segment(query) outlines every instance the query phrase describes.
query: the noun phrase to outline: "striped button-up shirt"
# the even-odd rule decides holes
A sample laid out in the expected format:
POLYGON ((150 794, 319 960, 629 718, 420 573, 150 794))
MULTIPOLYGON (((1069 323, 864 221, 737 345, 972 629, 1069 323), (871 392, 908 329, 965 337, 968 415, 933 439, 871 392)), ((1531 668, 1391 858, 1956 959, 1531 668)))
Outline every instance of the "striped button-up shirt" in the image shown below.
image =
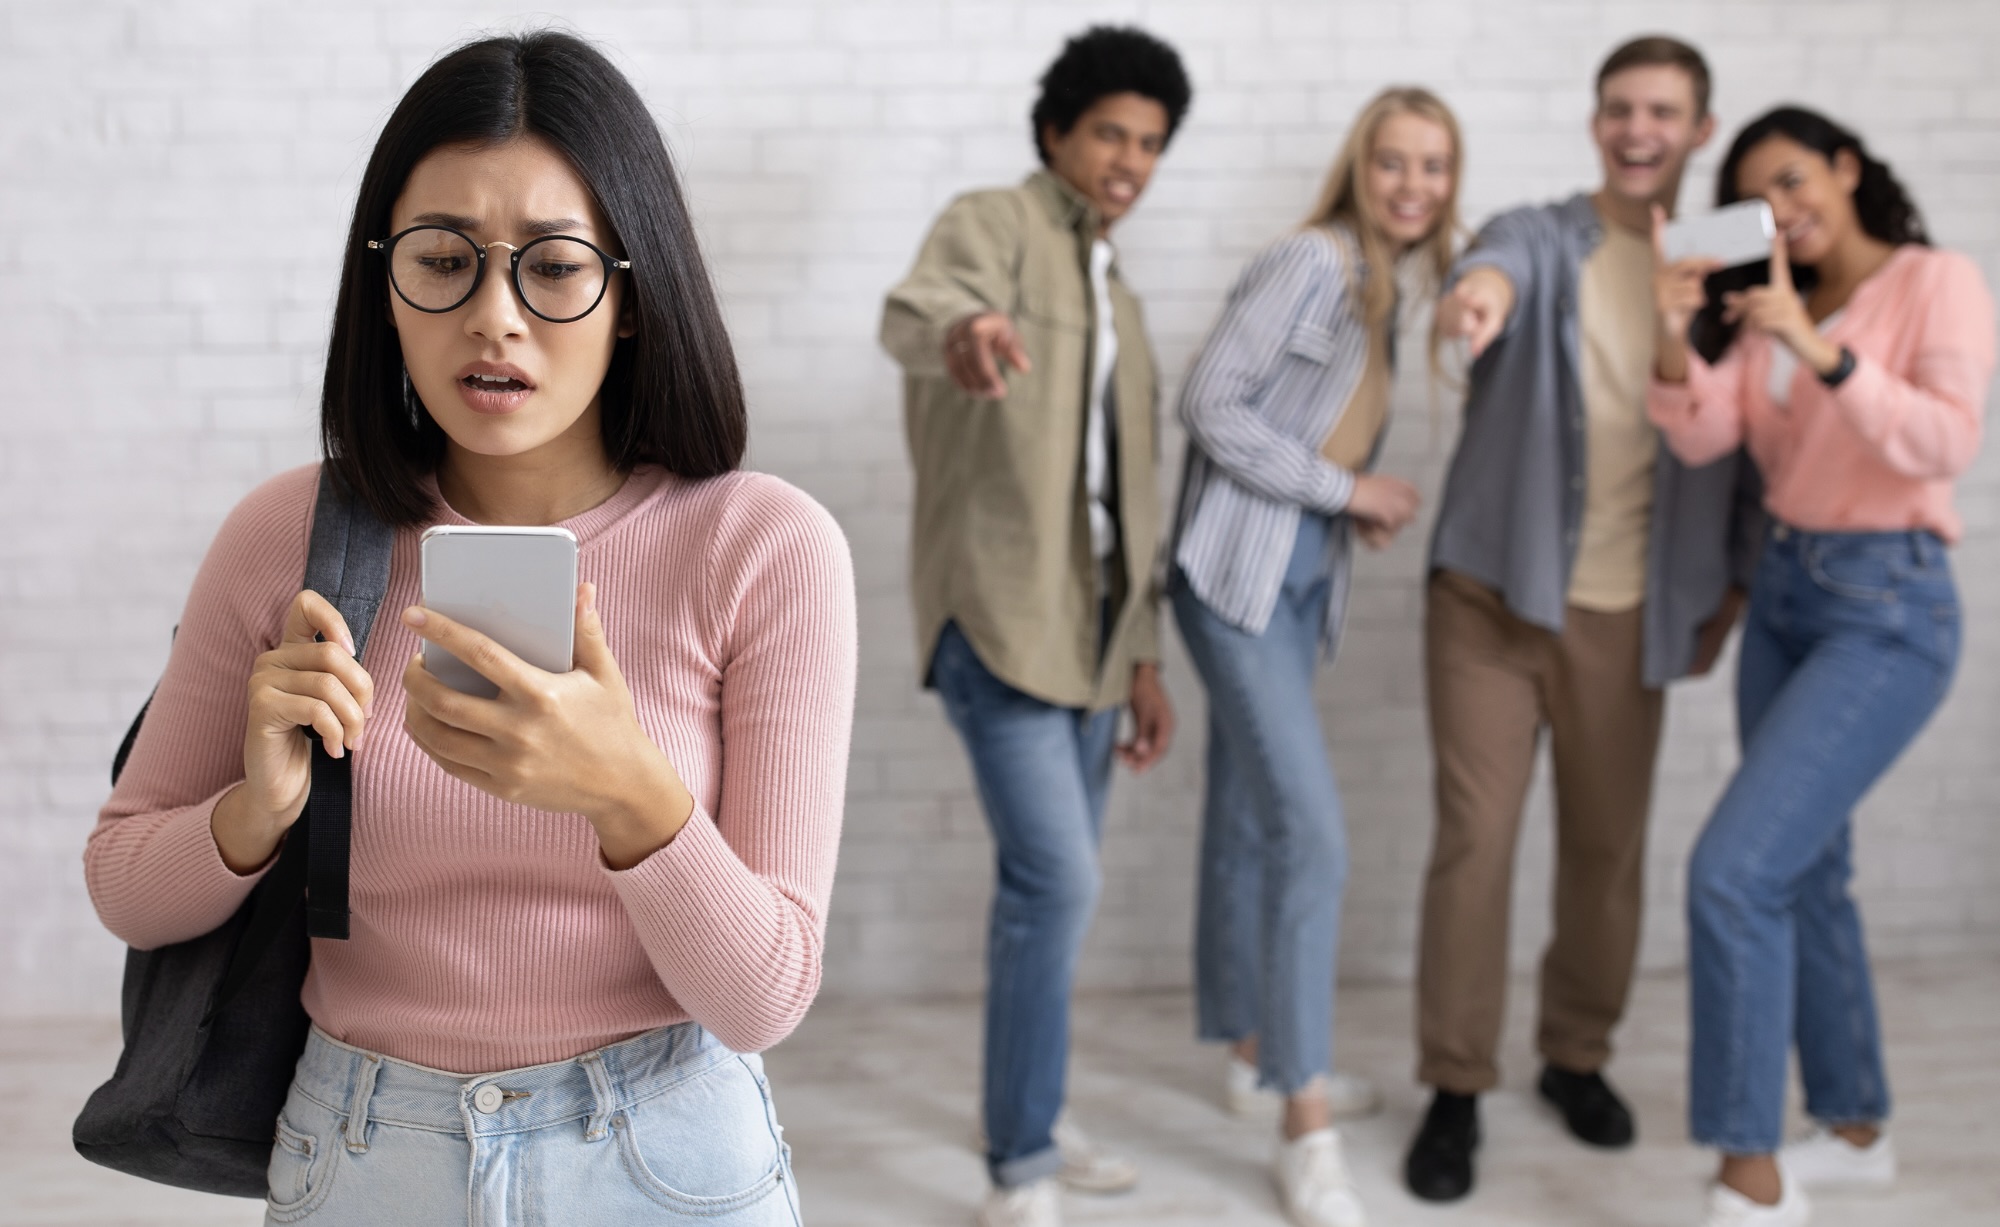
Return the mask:
MULTIPOLYGON (((1312 227, 1287 236, 1257 255, 1240 275, 1181 392, 1178 414, 1190 437, 1171 553, 1183 583, 1220 618, 1253 634, 1262 634, 1275 608, 1302 512, 1336 516, 1348 506, 1356 475, 1324 459, 1320 449, 1349 403, 1365 370, 1371 335, 1358 310, 1359 265, 1355 242, 1344 228, 1312 227)), ((1346 601, 1350 535, 1344 516, 1330 536, 1325 566, 1333 581, 1322 632, 1328 653, 1336 646, 1346 601)))

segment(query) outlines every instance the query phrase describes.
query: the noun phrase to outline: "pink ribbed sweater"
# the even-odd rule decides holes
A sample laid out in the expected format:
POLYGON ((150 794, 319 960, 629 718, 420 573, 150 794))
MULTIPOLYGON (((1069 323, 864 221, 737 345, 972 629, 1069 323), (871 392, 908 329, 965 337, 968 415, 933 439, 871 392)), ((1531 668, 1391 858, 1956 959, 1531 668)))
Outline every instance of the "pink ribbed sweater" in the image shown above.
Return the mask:
POLYGON ((1856 354, 1856 368, 1837 389, 1830 389, 1802 366, 1791 379, 1789 405, 1775 405, 1768 390, 1774 339, 1746 330, 1713 367, 1691 355, 1686 383, 1650 382, 1647 410, 1676 456, 1689 465, 1709 464, 1746 443, 1766 482, 1765 505, 1774 516, 1799 529, 1835 532, 1929 530, 1956 544, 1964 525, 1953 503, 1953 480, 1971 465, 1980 443, 1986 401, 1995 365, 1995 307, 1976 264, 1959 253, 1907 244, 1858 286, 1825 336, 1856 354))
MULTIPOLYGON (((643 467, 607 502, 563 524, 580 538, 579 576, 595 583, 606 632, 647 732, 687 782, 698 808, 676 839, 629 871, 608 870, 585 818, 506 804, 444 774, 404 735, 401 671, 419 644, 397 615, 419 599, 418 528, 397 531, 388 594, 362 657, 376 684, 373 714, 355 763, 350 941, 316 940, 303 1003, 322 1030, 367 1050, 467 1074, 562 1060, 649 1029, 693 1018, 739 1052, 766 1049, 796 1026, 815 994, 842 812, 855 683, 856 617, 851 561, 836 522, 806 496, 775 478, 742 472, 696 483, 643 467)), ((143 732, 86 848, 86 881, 110 931, 138 948, 183 941, 223 922, 254 884, 223 865, 208 827, 215 801, 241 779, 248 678, 256 656, 276 645, 302 575, 317 466, 280 474, 250 494, 227 519, 199 571, 143 732)), ((440 501, 438 523, 468 523, 440 501)))

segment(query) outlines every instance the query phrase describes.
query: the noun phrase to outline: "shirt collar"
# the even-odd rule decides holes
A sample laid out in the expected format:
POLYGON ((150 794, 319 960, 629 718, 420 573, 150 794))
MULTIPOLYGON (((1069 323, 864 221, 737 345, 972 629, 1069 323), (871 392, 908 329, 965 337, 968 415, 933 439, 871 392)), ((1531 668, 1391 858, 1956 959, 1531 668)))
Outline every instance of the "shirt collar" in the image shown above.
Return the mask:
POLYGON ((1099 238, 1101 220, 1096 209, 1084 195, 1050 169, 1044 168, 1031 173, 1024 185, 1047 209, 1054 220, 1065 227, 1079 232, 1089 239, 1099 238))

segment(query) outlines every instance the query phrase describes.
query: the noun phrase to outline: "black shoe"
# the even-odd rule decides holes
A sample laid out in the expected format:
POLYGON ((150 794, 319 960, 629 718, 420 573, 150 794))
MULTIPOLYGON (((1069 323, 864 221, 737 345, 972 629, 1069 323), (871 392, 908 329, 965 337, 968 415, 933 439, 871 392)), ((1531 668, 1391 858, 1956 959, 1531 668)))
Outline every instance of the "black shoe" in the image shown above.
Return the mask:
POLYGON ((1561 1113, 1570 1132, 1580 1140, 1595 1147, 1617 1149, 1631 1146, 1637 1133, 1630 1110, 1599 1073, 1577 1074, 1551 1065, 1544 1068, 1538 1084, 1538 1093, 1561 1113))
POLYGON ((1457 1200, 1470 1192, 1474 1182, 1472 1156, 1481 1141, 1476 1096, 1456 1094, 1439 1090, 1434 1096, 1423 1123, 1412 1142, 1405 1163, 1405 1181, 1412 1194, 1426 1201, 1441 1202, 1457 1200))

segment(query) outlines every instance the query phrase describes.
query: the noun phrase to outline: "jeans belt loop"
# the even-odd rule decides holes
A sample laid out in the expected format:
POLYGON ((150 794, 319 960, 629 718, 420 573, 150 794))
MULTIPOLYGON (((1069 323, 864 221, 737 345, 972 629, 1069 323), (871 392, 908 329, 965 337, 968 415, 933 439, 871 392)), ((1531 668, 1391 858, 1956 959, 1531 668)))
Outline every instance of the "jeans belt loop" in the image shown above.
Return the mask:
POLYGON ((600 1051, 592 1051, 578 1058, 590 1082, 594 1100, 593 1110, 586 1120, 585 1141, 590 1142, 602 1141, 607 1135, 610 1122, 617 1109, 617 1099, 600 1051))
POLYGON ((368 1146, 367 1135, 368 1115, 373 1092, 383 1059, 372 1053, 366 1053, 362 1055, 351 1092, 344 1132, 345 1145, 351 1153, 366 1153, 368 1146))

